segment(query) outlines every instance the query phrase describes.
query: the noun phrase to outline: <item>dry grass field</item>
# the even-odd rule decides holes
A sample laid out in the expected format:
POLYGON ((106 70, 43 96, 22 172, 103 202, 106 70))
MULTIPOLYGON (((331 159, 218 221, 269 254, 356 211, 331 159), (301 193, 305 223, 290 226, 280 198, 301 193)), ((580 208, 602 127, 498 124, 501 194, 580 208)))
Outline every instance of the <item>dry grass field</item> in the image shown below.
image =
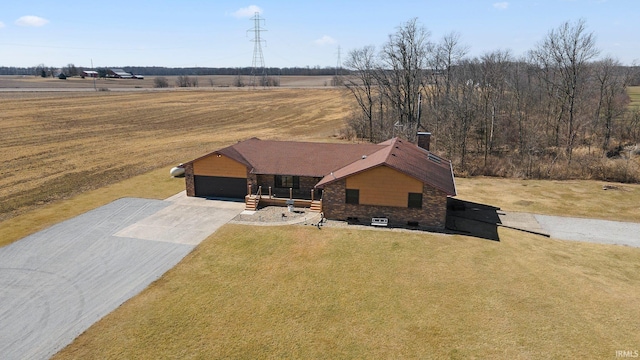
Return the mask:
POLYGON ((627 91, 631 101, 630 104, 631 107, 640 107, 640 86, 631 86, 633 87, 628 87, 627 91))
POLYGON ((486 177, 477 177, 473 178, 455 178, 459 197, 464 200, 497 206, 504 210, 552 215, 603 219, 607 220, 620 221, 640 222, 640 184, 626 184, 608 183, 600 181, 584 180, 557 181, 541 180, 503 179, 486 177), (607 186, 608 190, 603 190, 603 185, 607 186))
MULTIPOLYGON (((57 355, 55 359, 156 358, 556 358, 566 357, 613 358, 616 350, 636 350, 639 346, 640 249, 625 247, 554 240, 501 228, 500 243, 462 236, 349 228, 279 227, 266 228, 226 225, 157 282, 97 323, 57 355)), ((207 90, 63 93, 0 93, 0 133, 6 134, 0 149, 0 246, 42 228, 124 196, 164 198, 184 189, 184 180, 168 178, 169 167, 249 136, 278 139, 334 140, 352 101, 336 89, 228 89, 222 91, 207 90)), ((616 190, 602 190, 602 181, 542 181, 478 178, 457 180, 459 197, 512 210, 640 222, 640 185, 618 184, 616 190)))
MULTIPOLYGON (((153 89, 156 76, 148 76, 143 79, 98 79, 88 78, 72 77, 62 80, 55 78, 44 78, 33 76, 0 76, 0 89, 22 90, 29 89, 82 89, 91 90, 95 88, 99 90, 110 89, 114 90, 119 89, 153 89)), ((326 87, 331 85, 332 76, 300 76, 274 75, 273 79, 279 79, 281 88, 295 88, 326 87)), ((229 88, 233 88, 238 76, 224 75, 188 76, 197 80, 199 90, 229 88)), ((170 88, 176 87, 177 76, 164 76, 167 80, 170 88)), ((251 84, 250 76, 240 76, 246 86, 251 84)))
POLYGON ((640 249, 554 240, 501 228, 501 243, 461 236, 375 230, 303 227, 251 227, 227 224, 149 288, 91 327, 53 359, 91 359, 114 358, 143 359, 172 358, 188 359, 267 358, 327 359, 346 358, 378 359, 383 358, 490 359, 614 358, 616 349, 637 349, 640 339, 638 298, 640 294, 640 249))
POLYGON ((349 109, 349 102, 338 89, 307 89, 303 90, 283 89, 258 90, 200 91, 45 93, 0 93, 0 133, 4 136, 0 148, 0 222, 46 203, 107 185, 151 170, 189 160, 228 144, 254 136, 273 139, 330 140, 344 124, 343 120, 349 109))

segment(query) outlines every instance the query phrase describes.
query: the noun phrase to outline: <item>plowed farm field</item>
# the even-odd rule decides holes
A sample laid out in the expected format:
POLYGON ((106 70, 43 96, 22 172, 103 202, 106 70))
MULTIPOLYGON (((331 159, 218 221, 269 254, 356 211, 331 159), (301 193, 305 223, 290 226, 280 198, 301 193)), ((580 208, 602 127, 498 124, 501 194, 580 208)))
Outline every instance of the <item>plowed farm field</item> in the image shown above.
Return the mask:
POLYGON ((324 141, 335 140, 349 113, 350 100, 340 89, 244 89, 219 91, 215 90, 57 93, 51 92, 12 92, 0 93, 0 204, 0 222, 40 205, 113 183, 160 167, 169 167, 189 160, 235 142, 254 136, 265 139, 324 141))

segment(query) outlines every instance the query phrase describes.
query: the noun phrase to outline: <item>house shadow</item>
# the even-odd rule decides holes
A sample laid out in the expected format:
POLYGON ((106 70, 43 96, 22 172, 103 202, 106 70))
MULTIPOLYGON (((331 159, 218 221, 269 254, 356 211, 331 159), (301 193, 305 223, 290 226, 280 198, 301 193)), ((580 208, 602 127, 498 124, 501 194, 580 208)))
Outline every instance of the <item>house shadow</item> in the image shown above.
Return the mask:
POLYGON ((244 199, 238 198, 222 197, 208 196, 203 198, 210 200, 214 200, 230 202, 244 203, 245 201, 244 199))
POLYGON ((498 213, 500 208, 489 205, 471 202, 453 198, 448 198, 447 207, 446 229, 451 232, 463 235, 476 237, 489 240, 500 241, 498 234, 498 227, 501 222, 498 213))

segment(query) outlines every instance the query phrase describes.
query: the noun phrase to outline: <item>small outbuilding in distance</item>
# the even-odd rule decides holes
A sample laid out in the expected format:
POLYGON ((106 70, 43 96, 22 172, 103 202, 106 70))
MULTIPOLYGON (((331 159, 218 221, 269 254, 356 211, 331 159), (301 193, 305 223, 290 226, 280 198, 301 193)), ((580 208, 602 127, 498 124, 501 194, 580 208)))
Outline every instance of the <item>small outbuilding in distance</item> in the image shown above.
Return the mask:
POLYGON ((97 78, 99 77, 99 73, 97 71, 85 70, 86 71, 82 71, 81 76, 83 78, 88 77, 93 78, 97 78))

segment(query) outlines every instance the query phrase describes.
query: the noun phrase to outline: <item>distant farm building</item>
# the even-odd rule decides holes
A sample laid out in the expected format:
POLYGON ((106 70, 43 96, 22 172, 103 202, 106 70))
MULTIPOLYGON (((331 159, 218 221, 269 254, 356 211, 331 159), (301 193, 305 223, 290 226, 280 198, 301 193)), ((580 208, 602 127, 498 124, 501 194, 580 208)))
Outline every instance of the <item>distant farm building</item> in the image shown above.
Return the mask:
POLYGON ((92 71, 86 70, 81 73, 81 76, 84 77, 98 78, 99 76, 98 72, 96 71, 92 71))
POLYGON ((135 77, 131 74, 132 73, 126 72, 122 69, 111 69, 107 70, 107 77, 114 78, 130 79, 135 77))
POLYGON ((261 205, 292 205, 309 208, 313 211, 322 211, 327 219, 343 220, 356 219, 393 225, 411 225, 433 228, 445 228, 448 197, 457 195, 451 161, 439 157, 428 151, 428 134, 421 134, 419 142, 424 148, 400 138, 394 138, 378 144, 337 144, 263 140, 252 138, 213 152, 184 164, 187 196, 240 198, 244 199, 248 210, 254 210, 261 205))

